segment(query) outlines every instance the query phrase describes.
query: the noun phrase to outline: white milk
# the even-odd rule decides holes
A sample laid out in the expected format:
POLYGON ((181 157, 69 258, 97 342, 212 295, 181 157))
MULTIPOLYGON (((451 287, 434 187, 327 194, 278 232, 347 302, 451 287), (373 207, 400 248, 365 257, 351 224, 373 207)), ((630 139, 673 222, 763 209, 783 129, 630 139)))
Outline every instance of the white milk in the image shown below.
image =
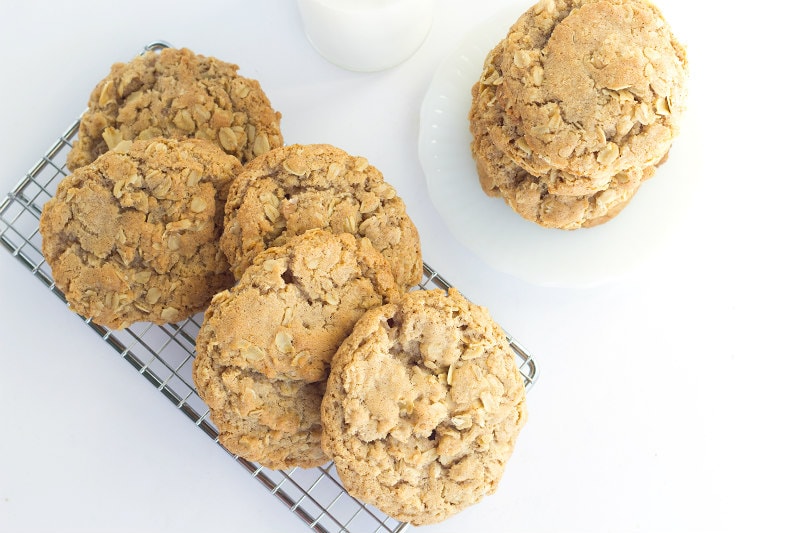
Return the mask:
POLYGON ((297 0, 308 39, 321 55, 338 66, 355 71, 377 71, 393 67, 410 57, 420 46, 430 30, 433 14, 433 0, 297 0))

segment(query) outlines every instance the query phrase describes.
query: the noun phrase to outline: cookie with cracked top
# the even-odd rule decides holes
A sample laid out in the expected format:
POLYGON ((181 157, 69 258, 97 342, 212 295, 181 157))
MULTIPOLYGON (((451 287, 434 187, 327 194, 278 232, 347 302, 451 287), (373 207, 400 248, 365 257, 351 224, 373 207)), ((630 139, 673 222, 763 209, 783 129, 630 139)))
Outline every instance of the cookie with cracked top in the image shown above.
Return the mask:
POLYGON ((687 65, 685 49, 677 40, 659 10, 646 0, 542 0, 522 15, 509 31, 502 57, 503 82, 497 86, 498 99, 509 117, 516 118, 525 143, 517 155, 523 159, 530 158, 526 150, 557 169, 584 176, 609 177, 623 170, 655 165, 664 158, 677 134, 686 103, 687 65))
POLYGON ((444 290, 417 290, 404 294, 400 301, 367 311, 334 356, 322 406, 322 448, 334 462, 343 485, 351 495, 373 505, 394 518, 417 525, 436 523, 475 503, 496 490, 527 415, 524 385, 505 335, 484 308, 468 302, 456 289, 444 290))
POLYGON ((345 233, 335 235, 323 230, 311 230, 288 240, 283 246, 269 248, 257 255, 234 287, 215 296, 208 309, 197 337, 193 376, 199 395, 209 406, 212 420, 219 429, 221 443, 232 452, 273 469, 293 466, 312 467, 328 461, 320 446, 321 426, 319 408, 331 357, 366 310, 396 300, 400 294, 385 258, 371 246, 370 242, 345 233))
POLYGON ((472 99, 468 117, 470 130, 473 135, 473 148, 484 139, 492 143, 515 165, 528 172, 535 181, 545 187, 548 193, 563 195, 586 195, 601 191, 609 186, 610 176, 583 176, 571 174, 554 168, 541 158, 532 153, 519 130, 519 120, 507 114, 498 99, 497 90, 504 80, 502 63, 506 40, 504 38, 486 57, 480 79, 471 87, 472 99))
POLYGON ((44 205, 40 221, 43 255, 52 269, 53 279, 73 310, 99 324, 116 329, 141 321, 159 323, 176 322, 203 310, 216 292, 233 284, 228 262, 217 244, 222 230, 224 206, 231 181, 242 168, 238 159, 223 152, 214 144, 203 140, 154 139, 124 143, 63 179, 59 184, 55 196, 44 205))
MULTIPOLYGON (((621 172, 614 176, 608 186, 603 190, 592 194, 578 195, 566 195, 552 194, 542 182, 518 166, 493 144, 484 137, 478 140, 473 147, 473 154, 481 186, 488 196, 499 196, 520 216, 543 227, 571 230, 596 226, 607 222, 619 214, 635 195, 641 185, 639 179, 632 179, 629 172, 621 172)), ((648 177, 654 173, 654 167, 648 167, 638 174, 648 177)))
POLYGON ((593 179, 589 177, 575 176, 552 168, 543 163, 539 165, 538 172, 533 173, 517 164, 507 151, 504 141, 498 141, 492 132, 504 128, 505 112, 497 102, 493 80, 498 70, 493 66, 498 56, 496 52, 502 48, 502 42, 487 59, 487 63, 480 80, 473 86, 470 112, 471 150, 482 189, 488 196, 501 197, 520 216, 546 228, 574 229, 602 224, 617 215, 636 193, 642 180, 647 179, 655 173, 655 167, 635 168, 620 172, 609 178, 593 179))
POLYGON ((229 259, 235 276, 240 277, 254 256, 268 247, 283 244, 291 237, 313 228, 325 229, 334 233, 342 232, 368 238, 374 247, 387 258, 399 286, 404 290, 418 283, 422 275, 422 261, 418 231, 406 211, 406 206, 393 187, 385 181, 382 173, 365 159, 328 144, 295 144, 274 149, 248 163, 232 185, 225 213, 225 228, 220 244, 229 259))
POLYGON ((87 164, 122 141, 142 140, 156 137, 205 139, 214 142, 226 152, 245 162, 284 143, 280 128, 280 113, 274 110, 258 81, 238 75, 238 65, 183 49, 168 48, 158 51, 149 51, 126 63, 115 63, 109 73, 91 92, 87 110, 80 119, 78 138, 67 157, 67 165, 70 171, 87 164))

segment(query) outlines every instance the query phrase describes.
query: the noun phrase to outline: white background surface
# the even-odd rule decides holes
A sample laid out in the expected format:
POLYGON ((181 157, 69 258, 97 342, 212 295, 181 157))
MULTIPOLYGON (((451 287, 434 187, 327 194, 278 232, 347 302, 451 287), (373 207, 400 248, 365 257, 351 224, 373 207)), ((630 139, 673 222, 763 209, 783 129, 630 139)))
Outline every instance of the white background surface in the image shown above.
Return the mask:
MULTIPOLYGON (((328 142, 370 159, 400 191, 420 231, 424 257, 473 300, 490 308, 496 319, 538 356, 542 375, 529 395, 530 417, 497 494, 428 531, 650 532, 655 531, 798 531, 800 487, 798 424, 798 237, 795 231, 798 193, 796 84, 790 83, 797 48, 787 15, 771 9, 728 7, 719 15, 717 4, 667 0, 658 3, 689 52, 692 69, 692 104, 702 115, 703 164, 696 169, 692 206, 665 249, 641 268, 617 282, 590 289, 541 288, 496 272, 452 238, 429 199, 417 154, 418 109, 436 66, 468 31, 509 1, 438 0, 432 33, 414 58, 392 70, 375 74, 354 74, 325 63, 305 40, 295 5, 290 1, 226 2, 226 8, 186 2, 16 2, 0 1, 0 52, 3 64, 0 103, 0 192, 8 192, 83 108, 90 91, 114 61, 127 60, 149 41, 161 39, 240 64, 242 74, 259 79, 282 118, 286 143, 328 142)), ((4 251, 0 264, 0 531, 305 531, 304 525, 246 474, 4 251)))

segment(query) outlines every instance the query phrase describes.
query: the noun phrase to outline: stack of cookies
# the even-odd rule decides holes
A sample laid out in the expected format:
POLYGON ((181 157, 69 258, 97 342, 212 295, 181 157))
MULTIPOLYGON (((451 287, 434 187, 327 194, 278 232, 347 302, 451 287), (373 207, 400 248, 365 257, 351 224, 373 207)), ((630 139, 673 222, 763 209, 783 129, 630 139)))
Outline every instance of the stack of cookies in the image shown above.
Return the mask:
POLYGON ((422 524, 440 521, 495 491, 527 415, 523 383, 506 337, 485 309, 468 302, 458 291, 410 290, 421 281, 423 267, 418 232, 397 192, 367 160, 328 144, 283 145, 279 119, 257 82, 237 76, 236 66, 181 50, 163 50, 114 67, 93 91, 67 164, 73 173, 62 181, 41 215, 42 248, 55 282, 75 312, 115 330, 143 320, 159 324, 177 322, 206 310, 197 338, 193 376, 198 394, 207 404, 221 444, 235 454, 270 468, 315 467, 333 459, 346 490, 396 518, 422 524))
POLYGON ((488 196, 501 197, 518 215, 547 228, 574 229, 598 225, 614 218, 635 195, 641 183, 654 175, 657 166, 665 160, 678 130, 686 101, 687 66, 685 50, 676 40, 659 10, 646 0, 542 0, 520 16, 500 42, 487 55, 479 81, 473 86, 469 122, 473 139, 471 146, 482 188, 488 196))

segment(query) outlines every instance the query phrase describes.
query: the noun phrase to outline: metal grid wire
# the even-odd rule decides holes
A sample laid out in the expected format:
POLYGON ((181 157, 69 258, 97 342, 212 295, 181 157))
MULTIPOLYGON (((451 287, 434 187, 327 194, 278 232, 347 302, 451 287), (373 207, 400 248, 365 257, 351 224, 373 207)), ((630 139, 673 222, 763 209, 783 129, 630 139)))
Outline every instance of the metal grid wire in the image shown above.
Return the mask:
MULTIPOLYGON (((180 323, 160 326, 149 323, 138 323, 125 330, 109 330, 88 320, 83 321, 94 330, 143 376, 209 437, 218 442, 218 432, 210 420, 208 408, 197 394, 192 381, 192 362, 194 358, 194 340, 202 322, 202 313, 180 323)), ((283 471, 273 471, 225 451, 229 455, 312 529, 319 532, 399 532, 408 530, 409 525, 388 517, 380 511, 349 496, 341 484, 332 463, 313 469, 295 468, 283 471)), ((78 120, 63 134, 0 204, 0 244, 18 260, 54 294, 64 302, 64 296, 54 285, 50 270, 41 253, 41 237, 38 231, 41 210, 45 202, 54 195, 59 181, 68 174, 65 165, 66 155, 78 130, 78 120)), ((537 368, 532 356, 509 336, 527 390, 532 386, 537 376, 537 368)), ((436 271, 426 264, 422 283, 415 289, 450 288, 449 284, 436 271)))

